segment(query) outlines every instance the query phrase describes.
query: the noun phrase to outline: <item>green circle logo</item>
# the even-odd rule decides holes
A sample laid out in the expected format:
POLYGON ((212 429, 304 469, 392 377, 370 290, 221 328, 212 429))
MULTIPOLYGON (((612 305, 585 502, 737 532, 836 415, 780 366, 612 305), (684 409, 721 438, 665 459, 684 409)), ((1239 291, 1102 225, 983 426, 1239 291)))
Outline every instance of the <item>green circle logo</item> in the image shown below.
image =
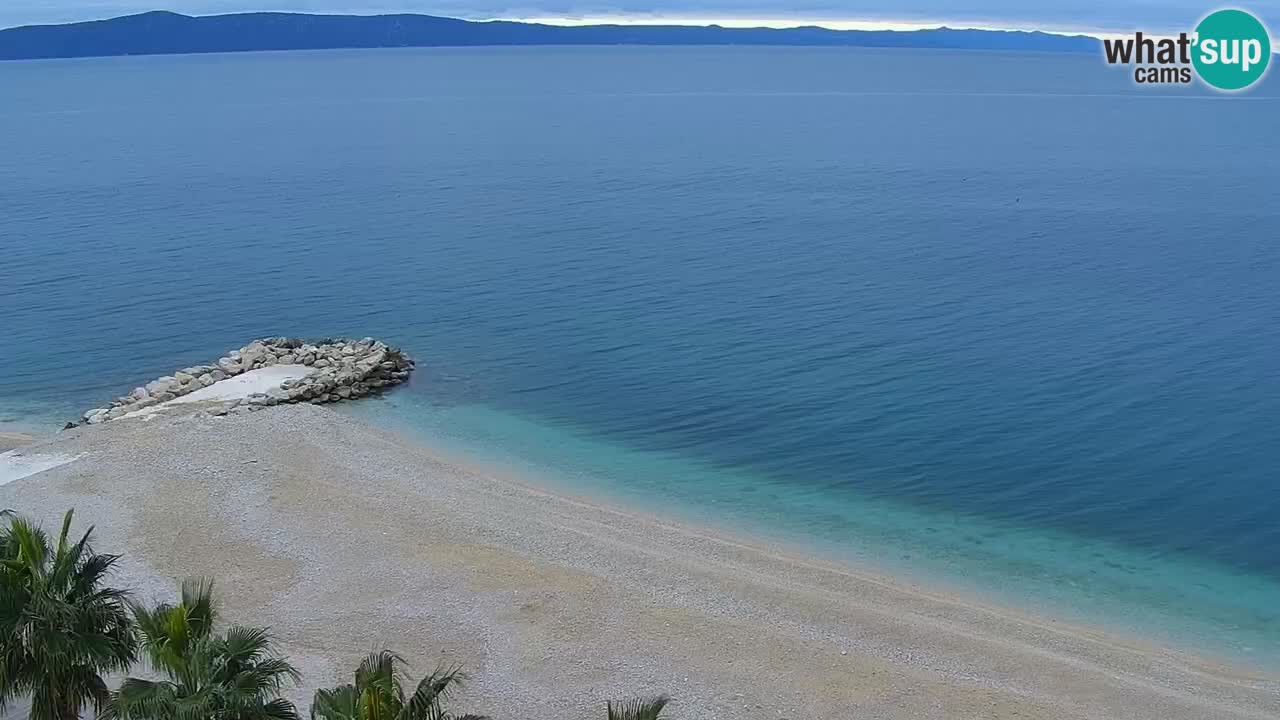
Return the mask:
POLYGON ((1236 9, 1222 9, 1207 15, 1197 26, 1193 63, 1201 80, 1218 89, 1228 91, 1240 90, 1253 84, 1264 74, 1272 54, 1269 34, 1265 26, 1252 14, 1236 9))

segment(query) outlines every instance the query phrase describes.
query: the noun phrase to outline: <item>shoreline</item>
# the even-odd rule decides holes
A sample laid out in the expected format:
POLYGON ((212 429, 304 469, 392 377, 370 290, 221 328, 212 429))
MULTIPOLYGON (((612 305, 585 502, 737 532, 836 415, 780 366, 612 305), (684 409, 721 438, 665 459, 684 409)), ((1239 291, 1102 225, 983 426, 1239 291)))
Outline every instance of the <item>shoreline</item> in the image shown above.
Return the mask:
POLYGON ((1194 558, 1157 558, 1107 539, 943 513, 932 514, 885 498, 833 497, 820 509, 786 495, 785 484, 744 471, 697 463, 675 454, 636 450, 569 429, 562 434, 535 420, 486 406, 480 416, 449 412, 425 416, 410 395, 392 395, 373 403, 350 404, 337 409, 422 447, 449 464, 608 507, 619 508, 686 527, 701 528, 745 544, 782 550, 794 557, 814 558, 904 586, 929 588, 978 605, 996 607, 1178 653, 1183 653, 1238 667, 1280 674, 1280 644, 1255 610, 1280 593, 1280 588, 1264 578, 1241 573, 1194 558), (503 430, 473 436, 477 422, 503 430), (546 454, 529 442, 548 447, 570 447, 568 451, 546 454), (758 496, 772 498, 768 507, 750 499, 758 496), (678 478, 676 482, 652 483, 649 478, 678 478), (629 467, 615 476, 610 467, 629 467))
POLYGON ((962 607, 969 611, 1012 617, 1048 632, 1087 635, 1144 653, 1180 656, 1230 668, 1243 674, 1257 673, 1260 678, 1266 676, 1271 667, 1251 669, 1246 657, 1212 649, 1143 640, 1138 629, 1125 627, 1105 627, 1094 625, 1083 615, 1067 618, 1053 614, 1050 607, 1038 608, 1028 603, 1019 603, 957 583, 950 578, 920 570, 899 569, 887 564, 880 566, 839 557, 824 548, 806 544, 803 540, 762 533, 754 534, 725 524, 662 512, 649 507, 633 507, 623 498, 614 498, 579 492, 570 487, 521 477, 515 472, 426 445, 418 444, 443 463, 479 476, 488 476, 531 492, 599 511, 648 522, 666 528, 677 534, 733 547, 804 567, 815 572, 825 572, 845 576, 857 582, 874 584, 895 591, 962 607))
POLYGON ((13 432, 0 430, 0 453, 15 449, 35 442, 39 439, 37 435, 23 432, 13 432))
POLYGON ((793 549, 577 497, 448 459, 386 429, 311 405, 280 406, 241 416, 174 415, 75 429, 31 447, 79 457, 78 461, 0 486, 0 506, 17 508, 49 523, 68 507, 99 528, 98 548, 124 554, 121 576, 147 600, 166 598, 182 576, 213 575, 222 587, 229 619, 270 624, 306 678, 295 699, 305 702, 312 688, 338 680, 373 641, 388 644, 426 667, 440 660, 463 662, 474 676, 465 707, 500 718, 534 710, 594 718, 604 698, 661 692, 674 694, 681 717, 1057 717, 1264 718, 1280 714, 1280 681, 1273 675, 1013 610, 798 553, 793 549))
MULTIPOLYGON (((651 508, 629 507, 625 500, 577 492, 571 487, 525 478, 510 470, 420 443, 414 443, 442 463, 479 477, 485 477, 519 488, 533 495, 571 504, 583 509, 647 523, 678 536, 723 546, 801 567, 808 571, 844 577, 851 581, 879 586, 887 591, 954 606, 970 613, 1015 620, 1045 632, 1070 636, 1083 636, 1143 655, 1153 654, 1184 658, 1188 662, 1222 666, 1242 675, 1268 676, 1267 671, 1248 668, 1242 658, 1141 640, 1136 631, 1128 632, 1092 626, 1082 619, 1062 620, 1044 612, 1000 601, 970 588, 947 584, 944 579, 916 574, 907 577, 894 573, 890 567, 876 567, 824 554, 819 548, 806 546, 802 540, 750 534, 723 524, 701 523, 690 517, 667 516, 651 508)), ((373 425, 373 427, 404 439, 404 434, 373 425)))

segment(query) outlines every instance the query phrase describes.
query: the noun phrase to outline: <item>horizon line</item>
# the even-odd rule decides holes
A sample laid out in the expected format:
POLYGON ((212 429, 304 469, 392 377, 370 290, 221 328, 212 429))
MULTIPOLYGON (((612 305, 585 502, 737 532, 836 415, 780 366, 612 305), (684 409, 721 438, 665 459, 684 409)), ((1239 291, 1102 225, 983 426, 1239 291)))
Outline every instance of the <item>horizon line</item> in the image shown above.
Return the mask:
POLYGON ((474 21, 486 22, 493 21, 530 23, 569 27, 576 27, 597 25, 719 27, 735 29, 767 28, 772 29, 790 29, 812 27, 838 31, 876 31, 909 32, 941 29, 1041 33, 1062 36, 1085 36, 1099 39, 1132 35, 1133 31, 1121 31, 1093 28, 1074 28, 1063 26, 1045 26, 1035 27, 994 20, 914 20, 900 19, 789 17, 745 17, 739 16, 717 17, 647 14, 620 14, 616 15, 551 16, 508 16, 473 18, 474 21))
POLYGON ((361 16, 416 15, 448 18, 473 22, 511 22, 568 27, 612 25, 643 27, 647 26, 718 27, 730 29, 789 29, 815 27, 836 31, 876 31, 909 32, 941 29, 1041 33, 1066 37, 1084 36, 1098 39, 1131 35, 1132 31, 1123 31, 1058 27, 1034 27, 996 21, 852 19, 796 17, 719 17, 642 14, 564 16, 492 16, 470 17, 422 12, 353 11, 313 12, 294 10, 250 10, 214 13, 191 13, 159 8, 145 11, 59 22, 39 22, 0 27, 5 30, 27 27, 67 25, 104 21, 156 12, 166 12, 189 17, 205 17, 265 13, 329 16, 361 16))

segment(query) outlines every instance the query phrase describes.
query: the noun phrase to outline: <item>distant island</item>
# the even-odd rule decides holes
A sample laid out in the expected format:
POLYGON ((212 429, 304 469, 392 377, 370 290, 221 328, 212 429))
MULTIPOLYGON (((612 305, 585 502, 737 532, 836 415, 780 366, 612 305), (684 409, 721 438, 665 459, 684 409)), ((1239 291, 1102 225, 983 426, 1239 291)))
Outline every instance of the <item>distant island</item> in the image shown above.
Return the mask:
POLYGON ((832 30, 819 27, 776 28, 728 28, 717 26, 642 26, 618 25, 562 26, 506 21, 474 21, 415 14, 361 16, 282 13, 245 13, 194 17, 166 11, 156 11, 104 20, 56 25, 36 25, 0 30, 0 60, 67 58, 107 56, 360 48, 546 45, 680 45, 827 46, 964 49, 1086 53, 1101 52, 1098 39, 1081 35, 1068 36, 1039 32, 937 28, 911 31, 832 30))

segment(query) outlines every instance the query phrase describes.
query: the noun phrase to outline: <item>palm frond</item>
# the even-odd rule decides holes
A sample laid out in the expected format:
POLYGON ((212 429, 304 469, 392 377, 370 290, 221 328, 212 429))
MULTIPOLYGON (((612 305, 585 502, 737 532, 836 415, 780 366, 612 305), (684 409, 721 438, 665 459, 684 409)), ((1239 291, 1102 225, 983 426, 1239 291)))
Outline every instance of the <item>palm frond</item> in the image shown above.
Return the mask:
POLYGON ((176 690, 171 682, 156 682, 134 678, 127 678, 113 696, 105 712, 100 715, 101 720, 146 720, 163 718, 174 698, 176 690))
POLYGON ((372 652, 362 660, 355 672, 355 684, 357 688, 362 690, 369 686, 377 687, 385 691, 399 693, 399 684, 400 676, 396 668, 397 664, 404 664, 403 658, 394 652, 385 649, 372 652))
POLYGON ((170 606, 162 604, 150 609, 138 603, 129 602, 129 606, 139 633, 141 642, 154 668, 162 669, 169 665, 170 655, 168 651, 171 645, 169 641, 169 615, 174 609, 170 606))
POLYGON ((252 668, 252 672, 270 680, 263 689, 281 689, 290 682, 297 683, 301 681, 301 675, 292 664, 283 658, 277 657, 267 657, 256 662, 252 668))
MULTIPOLYGON (((56 555, 61 556, 65 554, 67 549, 67 540, 74 513, 74 509, 70 509, 65 513, 59 536, 59 541, 57 547, 56 555)), ((93 533, 91 527, 88 533, 85 534, 86 541, 89 533, 93 533)))
POLYGON ((281 698, 276 698, 264 704, 261 710, 256 716, 262 720, 301 720, 293 703, 281 698))
MULTIPOLYGON (((108 576, 119 560, 119 555, 99 554, 92 554, 81 560, 87 549, 87 536, 67 554, 67 592, 77 595, 88 595, 98 589, 101 582, 108 576)), ((125 591, 112 591, 118 592, 123 596, 125 591)))
POLYGON ((210 635, 216 616, 215 604, 212 596, 213 584, 212 580, 189 579, 182 583, 180 592, 181 600, 178 605, 160 604, 153 608, 147 608, 139 604, 130 604, 143 643, 153 667, 166 671, 180 668, 196 642, 210 635))
POLYGON ((358 703, 358 717, 362 720, 397 720, 403 708, 397 697, 381 691, 375 686, 370 686, 360 692, 358 703))
POLYGON ((323 689, 315 691, 310 712, 311 720, 358 720, 359 693, 354 685, 345 685, 327 690, 323 689))
POLYGON ((464 676, 459 666, 446 666, 442 665, 419 682, 416 689, 405 705, 405 715, 408 720, 438 720, 444 715, 442 704, 451 694, 454 689, 462 684, 464 676))
POLYGON ((225 651, 229 661, 243 664, 251 662, 267 652, 270 647, 270 637, 267 629, 261 628, 238 626, 234 626, 225 632, 225 651))
POLYGON ((663 695, 650 698, 642 698, 619 703, 607 702, 607 720, 658 720, 663 710, 670 703, 670 697, 663 695))
POLYGON ((217 614, 214 598, 214 580, 210 578, 190 578, 183 581, 181 588, 181 606, 186 609, 187 621, 190 626, 195 637, 202 637, 209 634, 212 630, 217 614))
POLYGON ((402 687, 403 676, 396 666, 405 663, 400 656, 388 650, 380 650, 371 653, 361 661, 354 673, 355 683, 315 692, 310 712, 312 720, 488 720, 485 716, 470 714, 456 716, 444 711, 443 703, 463 681, 464 677, 460 667, 442 665, 418 682, 413 693, 406 700, 402 687))
POLYGON ((9 542, 14 569, 42 579, 47 573, 46 563, 50 550, 48 539, 42 529, 24 518, 18 517, 12 520, 9 530, 9 542))

